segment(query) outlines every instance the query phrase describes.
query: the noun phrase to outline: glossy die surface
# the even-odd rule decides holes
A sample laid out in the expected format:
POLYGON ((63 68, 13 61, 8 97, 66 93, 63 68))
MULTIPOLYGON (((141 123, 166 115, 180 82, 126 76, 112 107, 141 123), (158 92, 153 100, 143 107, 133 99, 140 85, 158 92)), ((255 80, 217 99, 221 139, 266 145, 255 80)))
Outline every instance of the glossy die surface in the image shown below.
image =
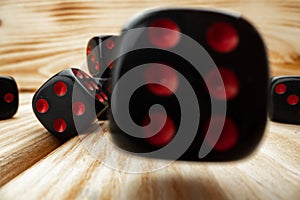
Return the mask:
POLYGON ((12 77, 8 76, 0 76, 0 86, 1 84, 0 91, 0 120, 2 119, 6 119, 10 118, 17 112, 18 108, 19 99, 18 98, 18 89, 15 81, 12 77))
POLYGON ((87 63, 88 69, 91 75, 96 78, 106 79, 110 77, 111 73, 111 69, 112 69, 114 65, 113 60, 113 54, 116 48, 118 48, 117 45, 117 37, 115 36, 108 35, 104 35, 102 36, 97 36, 90 39, 87 45, 87 51, 86 49, 87 59, 87 63))
POLYGON ((281 76, 277 77, 273 77, 271 80, 270 88, 269 111, 269 116, 271 120, 279 122, 296 124, 300 124, 300 105, 299 101, 300 95, 300 76, 281 76))
POLYGON ((107 97, 103 92, 100 85, 98 85, 96 81, 87 74, 81 70, 73 68, 64 70, 55 75, 42 85, 40 89, 35 94, 33 98, 32 104, 35 115, 45 128, 56 137, 62 140, 67 140, 79 133, 84 133, 96 119, 107 107, 107 97))
MULTIPOLYGON (((128 105, 124 104, 126 98, 120 90, 116 90, 111 107, 121 108, 127 106, 132 120, 141 127, 145 126, 151 122, 148 115, 150 107, 156 104, 162 105, 166 111, 167 115, 166 120, 162 113, 154 113, 152 120, 154 124, 165 120, 163 128, 154 136, 144 131, 134 134, 139 136, 151 135, 145 138, 135 137, 120 128, 114 116, 110 115, 111 121, 110 125, 113 141, 121 148, 132 153, 147 153, 159 150, 173 143, 181 122, 188 119, 182 117, 183 112, 180 107, 180 102, 173 93, 184 90, 183 81, 177 73, 181 74, 190 84, 196 95, 198 103, 200 119, 197 123, 197 132, 193 140, 177 160, 202 161, 223 161, 239 159, 248 155, 255 149, 262 137, 266 123, 268 83, 268 65, 266 51, 261 37, 253 26, 241 17, 222 13, 203 10, 176 9, 154 11, 141 14, 129 22, 124 28, 119 45, 119 53, 124 55, 117 60, 113 73, 112 82, 114 90, 118 82, 133 69, 145 64, 149 66, 138 77, 149 83, 149 80, 157 80, 161 84, 146 84, 140 87, 132 94, 128 105), (192 46, 187 45, 187 37, 191 38, 204 48, 207 53, 212 59, 215 65, 192 46), (227 106, 225 114, 219 113, 212 110, 212 101, 227 106), (208 130, 208 125, 213 127, 219 125, 223 127, 216 143, 210 141, 214 140, 215 134, 214 129, 208 130), (206 146, 210 146, 211 150, 205 157, 199 157, 199 151, 204 141, 206 146), (197 66, 192 65, 181 55, 175 55, 176 50, 196 60, 197 66), (155 27, 162 28, 164 30, 148 29, 144 27, 155 27), (137 34, 133 29, 144 29, 137 34), (222 79, 221 83, 217 78, 219 73, 222 79), (202 70, 202 74, 198 73, 196 69, 202 70), (148 48, 139 48, 144 45, 148 48)), ((161 155, 147 154, 151 157, 173 159, 171 151, 161 155)), ((192 131, 188 128, 184 131, 187 138, 192 131)), ((184 99, 190 99, 190 96, 185 96, 184 99)), ((127 120, 127 117, 120 120, 127 120)), ((117 114, 122 115, 121 111, 117 114)))

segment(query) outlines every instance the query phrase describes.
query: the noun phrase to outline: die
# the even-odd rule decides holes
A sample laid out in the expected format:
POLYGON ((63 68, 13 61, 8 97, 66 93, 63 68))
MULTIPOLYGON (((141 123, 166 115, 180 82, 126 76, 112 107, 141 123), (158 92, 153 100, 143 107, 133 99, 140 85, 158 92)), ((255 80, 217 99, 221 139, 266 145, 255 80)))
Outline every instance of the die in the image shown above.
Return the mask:
POLYGON ((117 146, 131 153, 154 158, 193 161, 225 161, 241 159, 250 154, 259 143, 263 135, 267 116, 268 76, 268 62, 266 50, 261 36, 253 26, 243 18, 237 15, 214 11, 195 9, 163 9, 146 12, 138 15, 128 22, 123 29, 119 40, 118 57, 112 75, 112 86, 111 107, 109 112, 110 128, 113 141, 117 146), (129 96, 128 91, 134 91, 129 96), (186 106, 181 109, 181 104, 186 106), (181 124, 186 127, 182 129, 181 124), (138 87, 134 86, 141 83, 138 87))
POLYGON ((104 81, 111 76, 111 69, 113 68, 114 64, 112 58, 113 58, 113 54, 116 48, 118 48, 117 43, 117 36, 108 35, 104 35, 102 36, 98 36, 91 38, 88 42, 86 51, 87 59, 87 63, 88 69, 90 73, 93 77, 101 79, 101 81, 104 81))
POLYGON ((0 76, 0 86, 1 84, 0 93, 0 120, 7 119, 8 119, 14 116, 18 109, 19 100, 18 93, 18 88, 16 83, 13 77, 7 76, 0 76))
POLYGON ((276 77, 272 77, 270 81, 269 107, 269 118, 273 121, 287 123, 296 124, 300 124, 300 103, 299 105, 300 90, 298 89, 300 86, 300 76, 278 76, 276 77))
POLYGON ((56 74, 40 87, 33 97, 32 104, 33 110, 36 116, 41 123, 48 131, 59 139, 65 141, 78 134, 85 133, 92 125, 100 115, 104 112, 107 107, 107 95, 102 91, 101 86, 92 78, 82 70, 74 68, 66 69, 56 74))
MULTIPOLYGON (((113 67, 115 65, 114 60, 114 56, 115 52, 118 48, 118 43, 119 37, 112 35, 99 35, 101 36, 96 36, 90 39, 88 42, 86 50, 87 59, 87 63, 88 69, 90 73, 96 80, 102 84, 102 88, 104 92, 110 96, 111 90, 111 85, 110 80, 113 67)), ((100 120, 107 120, 106 114, 102 114, 100 120)))

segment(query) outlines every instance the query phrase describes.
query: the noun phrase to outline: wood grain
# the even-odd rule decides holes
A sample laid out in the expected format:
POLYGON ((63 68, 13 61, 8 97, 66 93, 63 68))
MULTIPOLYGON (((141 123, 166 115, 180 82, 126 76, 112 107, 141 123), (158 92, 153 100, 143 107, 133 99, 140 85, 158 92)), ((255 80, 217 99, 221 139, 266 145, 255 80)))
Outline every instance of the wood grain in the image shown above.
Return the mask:
POLYGON ((33 112, 31 108, 31 104, 32 94, 25 93, 21 95, 20 103, 20 107, 16 115, 12 119, 0 121, 0 186, 1 186, 35 163, 45 156, 61 144, 61 143, 52 137, 43 127, 34 116, 33 112))
MULTIPOLYGON (((117 154, 113 153, 114 148, 107 139, 100 160, 93 158, 85 147, 84 142, 91 139, 93 133, 80 138, 75 138, 56 149, 49 155, 1 188, 0 195, 5 199, 26 199, 29 195, 31 199, 263 199, 297 199, 300 194, 300 126, 280 124, 270 122, 263 142, 257 152, 248 158, 238 162, 224 163, 201 163, 175 162, 162 169, 153 172, 137 174, 122 171, 127 165, 140 167, 144 165, 139 165, 128 155, 116 150, 117 154), (107 166, 106 162, 101 162, 113 156, 116 160, 120 170, 115 170, 107 166)), ((148 164, 158 162, 154 160, 147 160, 148 164)), ((98 135, 99 139, 104 137, 103 133, 98 135)))
MULTIPOLYGON (((0 187, 0 199, 195 199, 300 199, 300 127, 270 122, 264 140, 256 153, 247 159, 238 162, 226 163, 195 163, 177 162, 154 172, 135 174, 112 169, 102 162, 114 158, 121 170, 143 167, 150 168, 161 163, 157 161, 131 157, 115 150, 108 140, 102 140, 108 133, 76 137, 62 145, 43 128, 34 116, 31 107, 32 93, 21 93, 21 104, 18 113, 13 119, 0 121, 0 187), (99 140, 102 152, 92 156, 85 146, 99 140)), ((67 67, 85 65, 85 46, 90 37, 100 34, 118 33, 123 25, 131 16, 145 8, 162 7, 182 7, 227 9, 239 12, 252 22, 262 34, 265 40, 270 58, 272 75, 300 75, 300 0, 280 0, 237 0, 233 1, 215 0, 208 1, 176 0, 132 0, 128 1, 116 0, 89 1, 73 0, 64 1, 54 0, 50 1, 26 0, 0 0, 0 73, 14 76, 21 91, 34 91, 53 74, 67 67)))
POLYGON ((21 90, 34 90, 38 87, 53 74, 65 68, 72 66, 81 66, 85 65, 85 49, 88 39, 95 35, 113 33, 119 33, 124 23, 135 14, 146 8, 161 7, 183 7, 225 9, 239 12, 256 25, 262 34, 268 47, 271 64, 271 71, 272 75, 281 75, 300 74, 300 5, 299 0, 266 0, 262 1, 256 0, 238 0, 234 1, 214 0, 209 1, 199 0, 198 1, 186 0, 181 1, 175 0, 168 0, 164 1, 156 0, 145 0, 141 1, 135 0, 128 1, 116 0, 105 0, 99 1, 93 0, 83 1, 79 0, 63 1, 40 1, 36 0, 30 1, 26 1, 16 0, 12 2, 5 0, 0 2, 0 18, 1 22, 0 31, 0 73, 3 74, 13 75, 16 79, 21 90))

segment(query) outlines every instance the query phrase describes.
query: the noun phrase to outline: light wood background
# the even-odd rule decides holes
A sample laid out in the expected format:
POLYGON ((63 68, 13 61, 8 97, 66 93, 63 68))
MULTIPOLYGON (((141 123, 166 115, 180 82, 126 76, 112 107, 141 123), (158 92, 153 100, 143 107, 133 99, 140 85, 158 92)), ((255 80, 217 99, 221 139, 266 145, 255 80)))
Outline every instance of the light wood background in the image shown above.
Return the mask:
MULTIPOLYGON (((129 0, 76 1, 0 0, 0 74, 14 76, 22 93, 19 111, 13 119, 0 121, 0 199, 300 199, 300 126, 269 122, 264 139, 256 153, 241 162, 225 163, 194 163, 176 162, 165 168, 151 173, 135 174, 114 170, 95 160, 83 146, 81 142, 90 139, 76 137, 64 144, 53 138, 39 123, 31 110, 31 100, 34 91, 54 73, 71 66, 81 66, 85 59, 85 46, 90 37, 100 34, 118 33, 123 25, 131 16, 145 8, 162 7, 198 7, 227 9, 239 12, 256 25, 267 43, 272 75, 300 75, 300 0, 232 0, 228 1, 222 0, 199 1, 185 0, 129 0)), ((120 163, 126 161, 126 156, 119 154, 120 163)), ((110 156, 109 152, 104 152, 103 158, 110 156)), ((135 162, 125 162, 129 165, 135 165, 135 162)), ((148 160, 149 165, 156 161, 148 160)))

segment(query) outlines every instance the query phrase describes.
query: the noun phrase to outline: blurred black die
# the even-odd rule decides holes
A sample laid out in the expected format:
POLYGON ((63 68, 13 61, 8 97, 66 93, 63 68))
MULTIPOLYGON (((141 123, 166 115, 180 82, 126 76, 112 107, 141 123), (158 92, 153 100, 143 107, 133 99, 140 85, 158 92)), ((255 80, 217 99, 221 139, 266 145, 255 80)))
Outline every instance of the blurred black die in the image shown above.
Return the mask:
POLYGON ((17 112, 19 100, 18 95, 18 90, 17 85, 15 81, 12 77, 8 76, 0 76, 0 86, 1 84, 0 91, 0 119, 8 119, 12 117, 17 112))

